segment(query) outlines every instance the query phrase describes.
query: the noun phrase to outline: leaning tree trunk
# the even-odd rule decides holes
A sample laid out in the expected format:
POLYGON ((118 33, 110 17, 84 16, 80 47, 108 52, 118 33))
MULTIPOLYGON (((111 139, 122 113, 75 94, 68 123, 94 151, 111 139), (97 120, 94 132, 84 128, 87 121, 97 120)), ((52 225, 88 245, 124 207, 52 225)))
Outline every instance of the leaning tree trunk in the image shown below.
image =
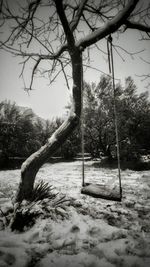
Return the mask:
POLYGON ((18 189, 16 196, 16 202, 20 202, 24 199, 29 199, 32 194, 32 192, 36 175, 40 168, 46 161, 49 157, 53 155, 56 151, 73 131, 79 123, 80 119, 81 111, 81 100, 82 92, 81 94, 82 86, 82 78, 83 80, 82 73, 82 52, 77 49, 71 54, 72 67, 73 89, 73 105, 68 118, 54 133, 48 140, 46 144, 40 148, 37 152, 33 153, 22 165, 21 170, 21 177, 18 189))

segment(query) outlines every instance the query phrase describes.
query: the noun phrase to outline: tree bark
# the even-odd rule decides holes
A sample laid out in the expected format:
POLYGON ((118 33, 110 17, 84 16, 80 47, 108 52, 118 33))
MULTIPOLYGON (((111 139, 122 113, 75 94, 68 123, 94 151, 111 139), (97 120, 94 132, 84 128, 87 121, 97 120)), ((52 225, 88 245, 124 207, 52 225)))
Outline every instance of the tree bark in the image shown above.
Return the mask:
POLYGON ((37 152, 33 153, 22 165, 21 170, 21 178, 16 196, 16 202, 20 202, 24 199, 30 199, 32 192, 36 175, 40 168, 46 161, 46 160, 56 152, 71 133, 76 127, 79 124, 81 112, 81 100, 82 92, 81 94, 82 86, 82 78, 83 80, 82 73, 82 52, 76 48, 71 55, 72 66, 73 88, 73 104, 68 118, 55 132, 48 140, 46 144, 40 148, 37 152))

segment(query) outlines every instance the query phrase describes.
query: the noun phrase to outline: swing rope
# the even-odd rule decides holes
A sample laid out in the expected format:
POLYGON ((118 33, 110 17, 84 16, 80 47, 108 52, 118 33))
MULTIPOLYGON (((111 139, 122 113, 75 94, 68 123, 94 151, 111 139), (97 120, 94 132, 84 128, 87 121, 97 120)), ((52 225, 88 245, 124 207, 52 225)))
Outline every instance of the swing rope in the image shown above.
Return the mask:
POLYGON ((117 153, 118 171, 119 184, 120 198, 122 198, 122 193, 121 176, 120 159, 119 139, 118 130, 118 122, 117 115, 116 104, 115 97, 116 99, 115 90, 115 82, 114 67, 113 52, 113 48, 112 39, 111 35, 110 35, 107 40, 108 59, 109 65, 109 71, 112 75, 112 79, 113 95, 113 103, 114 115, 115 131, 116 139, 117 153), (110 43, 110 47, 109 45, 110 43))
MULTIPOLYGON (((110 35, 107 40, 108 61, 109 65, 109 71, 112 75, 112 79, 113 95, 113 103, 114 115, 115 131, 116 139, 117 153, 118 171, 119 184, 120 200, 122 197, 122 192, 121 177, 120 158, 119 142, 118 129, 117 115, 115 97, 115 84, 114 69, 113 50, 112 39, 111 35, 110 35)), ((81 145, 82 163, 82 185, 84 188, 85 184, 85 169, 84 165, 85 161, 84 154, 84 121, 83 102, 83 94, 84 96, 83 89, 83 69, 82 67, 81 80, 81 145)))
POLYGON ((81 130, 81 146, 82 162, 82 185, 84 188, 85 184, 85 175, 84 160, 85 162, 84 155, 84 119, 83 104, 83 97, 84 99, 83 94, 84 96, 83 89, 84 91, 83 86, 83 68, 82 66, 81 75, 81 128, 80 126, 81 130))

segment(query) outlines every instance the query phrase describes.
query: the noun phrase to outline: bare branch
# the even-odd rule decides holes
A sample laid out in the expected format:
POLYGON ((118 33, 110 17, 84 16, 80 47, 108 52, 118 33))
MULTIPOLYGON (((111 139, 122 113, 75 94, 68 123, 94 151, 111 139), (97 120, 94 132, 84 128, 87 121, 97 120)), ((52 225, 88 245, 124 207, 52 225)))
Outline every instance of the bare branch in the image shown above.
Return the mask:
POLYGON ((74 49, 75 42, 72 31, 71 30, 69 26, 69 24, 65 14, 64 9, 62 4, 62 0, 55 0, 56 8, 58 14, 64 30, 66 38, 67 38, 68 47, 69 47, 71 51, 73 47, 74 49))
POLYGON ((69 83, 68 82, 68 78, 64 69, 65 69, 65 67, 69 64, 67 64, 64 66, 62 62, 62 61, 59 60, 59 61, 61 65, 62 72, 63 72, 66 83, 68 89, 70 90, 69 83))
POLYGON ((13 47, 9 46, 2 42, 0 42, 0 48, 4 49, 5 51, 10 52, 16 56, 27 57, 40 57, 42 59, 54 60, 58 58, 66 51, 68 51, 68 46, 66 44, 62 45, 58 51, 50 55, 48 54, 36 53, 32 52, 32 53, 27 52, 23 52, 20 48, 20 50, 13 47))
POLYGON ((140 59, 144 62, 148 64, 150 64, 150 61, 145 60, 144 58, 140 57, 140 59))
POLYGON ((78 47, 82 47, 84 49, 89 46, 97 42, 103 38, 119 29, 120 27, 129 16, 139 1, 140 0, 131 0, 122 11, 121 11, 112 19, 106 23, 104 25, 102 28, 99 28, 95 31, 88 35, 84 38, 79 41, 78 41, 77 45, 78 47))
MULTIPOLYGON (((145 49, 143 49, 139 51, 131 52, 122 47, 118 45, 114 45, 116 51, 118 51, 116 49, 117 48, 121 49, 123 51, 127 54, 131 56, 132 59, 133 57, 133 56, 141 53, 145 51, 145 49)), ((118 53, 119 52, 117 52, 117 53, 118 53)))
MULTIPOLYGON (((109 74, 95 67, 89 66, 91 65, 83 64, 84 67, 92 69, 92 70, 96 70, 96 71, 105 75, 111 78, 113 77, 109 74)), ((120 81, 120 79, 119 78, 115 78, 116 81, 120 81)))
POLYGON ((84 14, 82 14, 84 20, 88 26, 91 31, 94 31, 96 29, 94 28, 92 27, 94 26, 91 26, 88 20, 88 18, 87 20, 84 14))
POLYGON ((32 89, 33 79, 34 81, 34 76, 36 72, 37 68, 40 63, 42 59, 43 58, 39 58, 36 62, 36 63, 33 68, 32 71, 31 80, 29 88, 30 91, 32 89))
POLYGON ((122 60, 124 63, 125 61, 125 60, 121 54, 120 54, 116 48, 116 45, 113 45, 113 47, 116 52, 122 60))
POLYGON ((74 31, 76 28, 78 24, 83 11, 83 9, 85 5, 88 0, 81 0, 81 1, 76 14, 72 21, 71 20, 70 27, 71 31, 74 31))
POLYGON ((26 63, 30 60, 30 57, 27 57, 24 61, 19 63, 19 64, 23 64, 23 65, 20 75, 18 76, 23 78, 23 75, 26 63))
POLYGON ((137 22, 127 20, 124 24, 125 24, 127 28, 134 29, 135 29, 146 32, 146 33, 150 33, 150 26, 144 25, 145 24, 135 23, 137 22))

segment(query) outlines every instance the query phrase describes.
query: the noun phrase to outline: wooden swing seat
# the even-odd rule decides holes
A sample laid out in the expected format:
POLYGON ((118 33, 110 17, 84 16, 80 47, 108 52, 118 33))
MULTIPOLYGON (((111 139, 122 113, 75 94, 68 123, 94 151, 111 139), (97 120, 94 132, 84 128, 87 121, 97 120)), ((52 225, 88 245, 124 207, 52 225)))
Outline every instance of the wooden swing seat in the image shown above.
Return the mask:
POLYGON ((97 184, 87 183, 82 187, 81 192, 83 194, 84 194, 97 198, 107 199, 108 200, 121 201, 121 195, 118 187, 111 187, 113 186, 106 184, 108 185, 97 184))

